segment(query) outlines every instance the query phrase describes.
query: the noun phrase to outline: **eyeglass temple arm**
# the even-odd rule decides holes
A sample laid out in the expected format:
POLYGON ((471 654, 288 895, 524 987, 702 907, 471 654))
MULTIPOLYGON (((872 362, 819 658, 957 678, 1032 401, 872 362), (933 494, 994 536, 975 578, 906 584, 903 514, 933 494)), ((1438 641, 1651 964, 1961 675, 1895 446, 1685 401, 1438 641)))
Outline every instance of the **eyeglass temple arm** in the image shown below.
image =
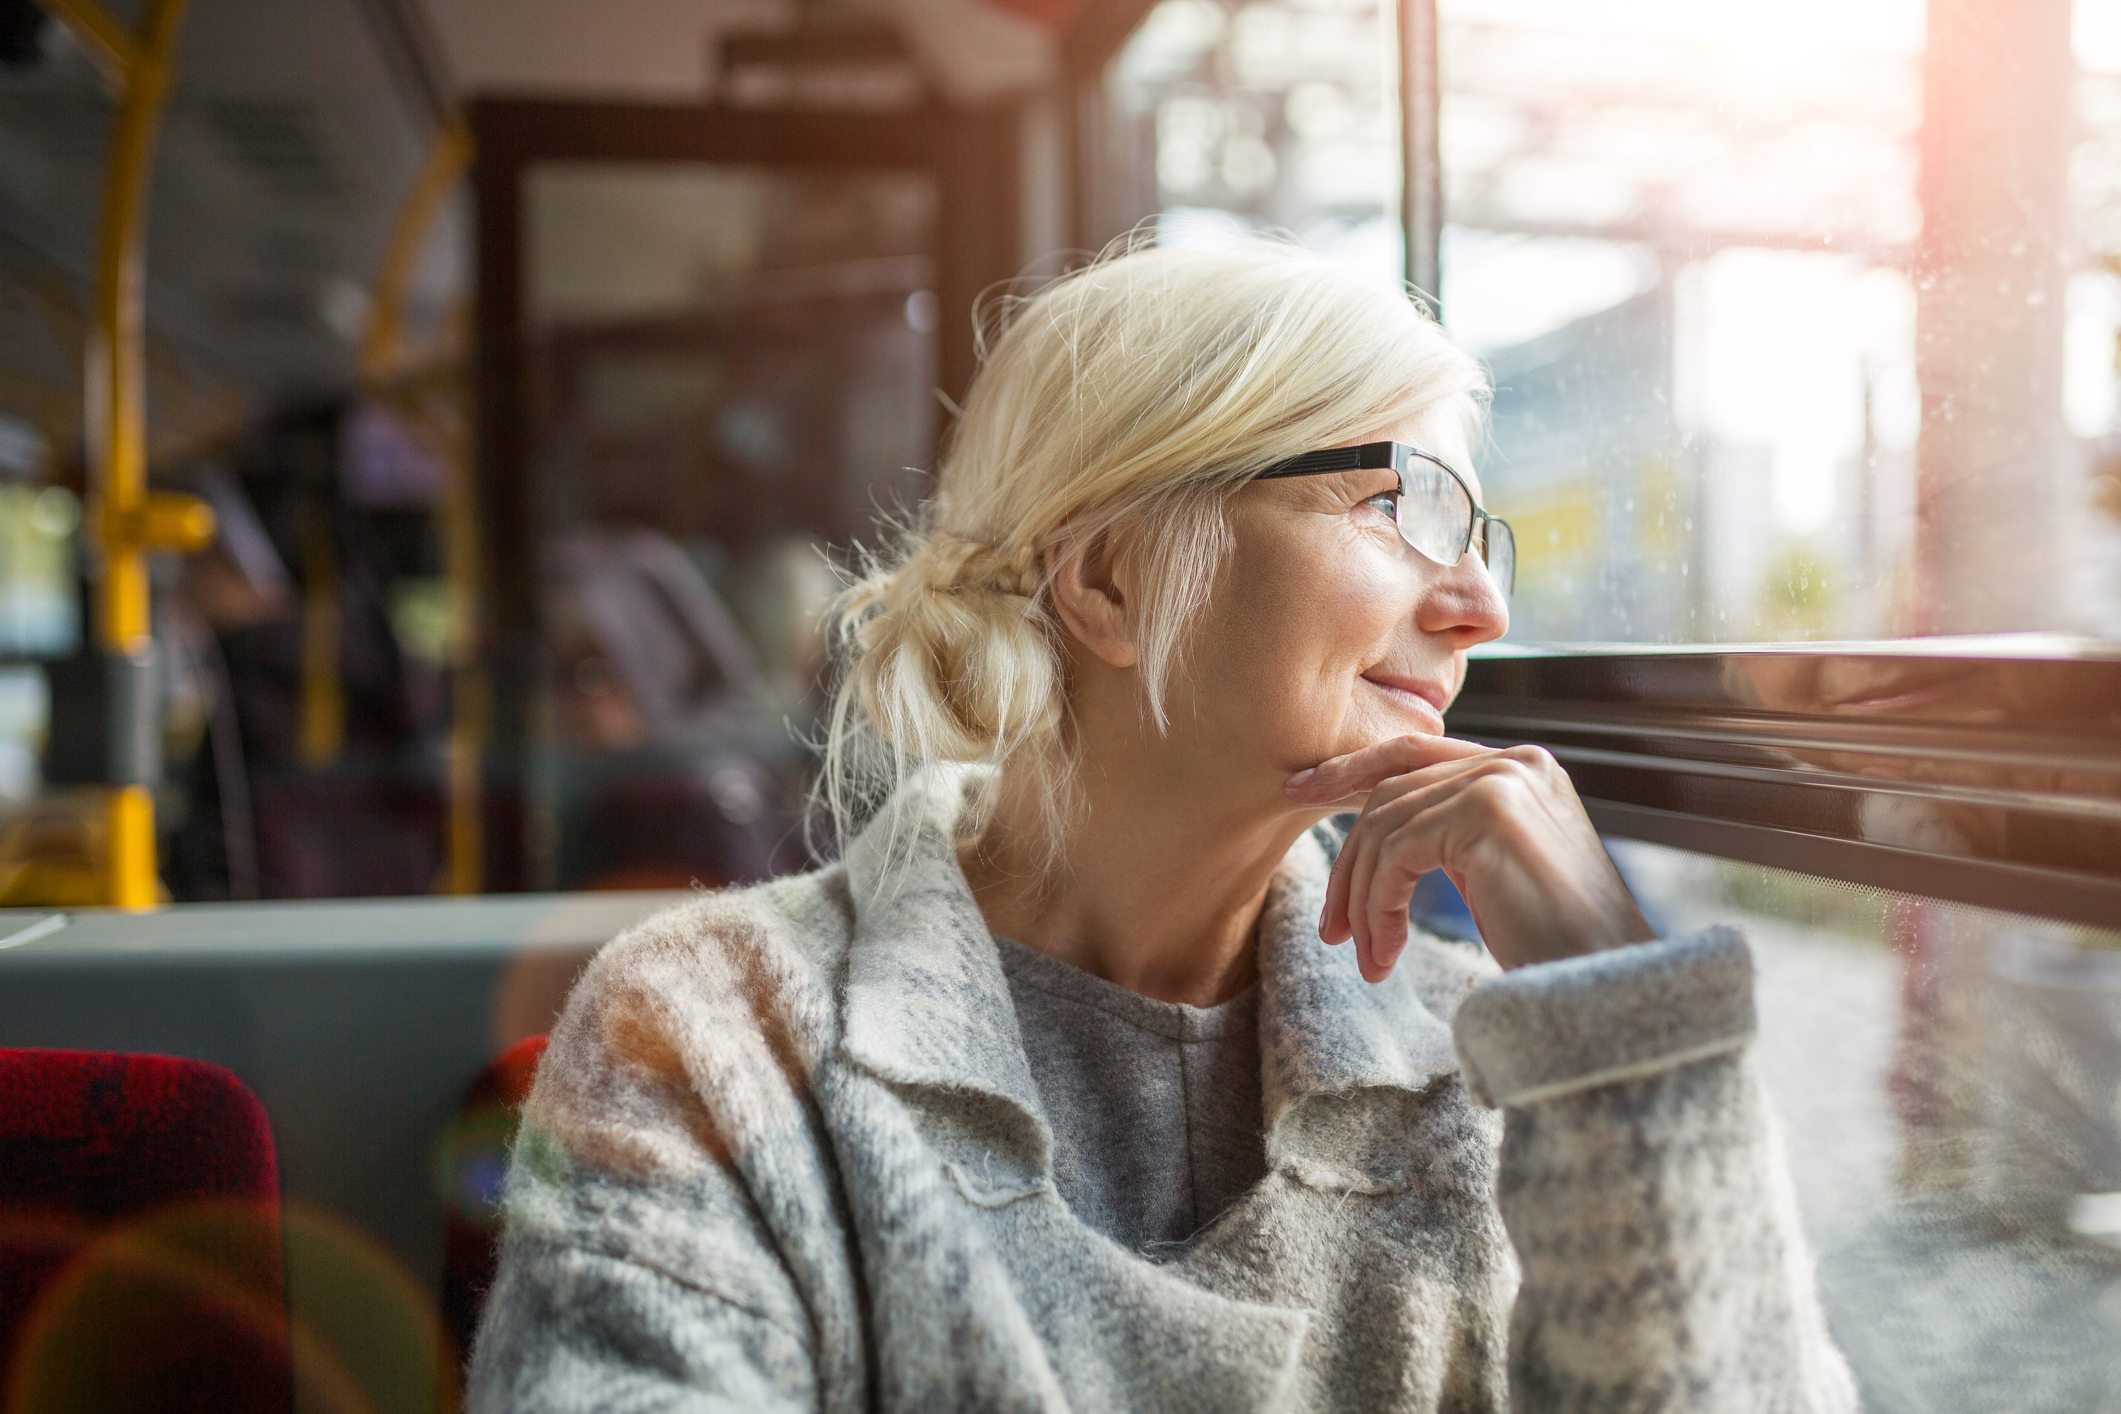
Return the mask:
POLYGON ((1404 469, 1401 445, 1393 442, 1376 442, 1349 447, 1315 451, 1271 465, 1253 479, 1271 479, 1336 473, 1360 469, 1404 469))

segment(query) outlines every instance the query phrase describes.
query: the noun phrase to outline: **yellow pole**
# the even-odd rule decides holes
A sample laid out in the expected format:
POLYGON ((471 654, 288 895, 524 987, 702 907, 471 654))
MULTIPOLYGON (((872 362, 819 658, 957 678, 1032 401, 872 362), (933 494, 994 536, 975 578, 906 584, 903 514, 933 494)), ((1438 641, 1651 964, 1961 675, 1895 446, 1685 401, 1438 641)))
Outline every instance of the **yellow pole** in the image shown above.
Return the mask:
POLYGON ((444 549, 450 608, 451 733, 449 749, 450 845, 449 891, 454 894, 475 894, 481 891, 483 876, 483 766, 489 710, 487 680, 477 659, 480 550, 476 495, 468 450, 460 436, 451 448, 444 514, 444 549))
POLYGON ((402 335, 403 313, 412 275, 432 222, 444 199, 466 172, 473 149, 469 127, 459 120, 446 129, 438 138, 399 213, 373 292, 370 322, 360 354, 361 378, 372 386, 382 383, 394 371, 402 335))
MULTIPOLYGON (((446 413, 426 419, 442 445, 447 478, 442 516, 444 567, 449 590, 451 729, 447 760, 449 809, 447 891, 458 895, 479 893, 483 877, 483 760, 488 713, 486 680, 476 659, 480 557, 476 500, 468 448, 457 420, 446 413)), ((400 367, 404 306, 418 257, 441 204, 467 171, 473 151, 469 127, 458 121, 440 135, 400 212, 374 286, 370 323, 361 351, 361 373, 371 388, 386 388, 400 367)))
POLYGON ((159 902, 153 814, 153 782, 143 761, 152 761, 154 694, 140 689, 152 664, 146 551, 153 548, 197 549, 212 538, 212 513, 193 497, 150 496, 146 483, 143 278, 142 246, 153 148, 185 0, 146 0, 136 32, 128 32, 93 0, 46 0, 55 14, 72 28, 114 81, 119 96, 104 185, 94 310, 86 361, 86 425, 96 506, 94 524, 102 545, 102 586, 96 614, 97 641, 112 664, 112 741, 146 745, 141 752, 115 750, 107 808, 108 902, 127 909, 149 909, 159 902), (116 690, 120 678, 135 685, 130 691, 116 690))
POLYGON ((345 704, 340 668, 340 640, 341 592, 327 490, 318 486, 310 490, 304 513, 303 566, 303 615, 299 747, 302 760, 312 767, 325 767, 338 759, 344 746, 345 704))

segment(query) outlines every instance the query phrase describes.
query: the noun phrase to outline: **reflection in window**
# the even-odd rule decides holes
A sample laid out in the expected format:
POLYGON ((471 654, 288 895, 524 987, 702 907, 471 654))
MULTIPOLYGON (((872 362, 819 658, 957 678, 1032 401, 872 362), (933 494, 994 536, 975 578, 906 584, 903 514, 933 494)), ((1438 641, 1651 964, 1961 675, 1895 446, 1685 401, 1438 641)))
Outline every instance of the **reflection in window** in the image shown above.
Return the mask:
POLYGON ((2063 1411, 2104 1407, 2121 1381, 2121 935, 1849 887, 1638 843, 1615 841, 1612 849, 1650 913, 1669 934, 1727 921, 1747 931, 1757 965, 1758 1065, 1784 1126, 1790 1165, 1834 1336, 1857 1371, 1867 1409, 2063 1411))

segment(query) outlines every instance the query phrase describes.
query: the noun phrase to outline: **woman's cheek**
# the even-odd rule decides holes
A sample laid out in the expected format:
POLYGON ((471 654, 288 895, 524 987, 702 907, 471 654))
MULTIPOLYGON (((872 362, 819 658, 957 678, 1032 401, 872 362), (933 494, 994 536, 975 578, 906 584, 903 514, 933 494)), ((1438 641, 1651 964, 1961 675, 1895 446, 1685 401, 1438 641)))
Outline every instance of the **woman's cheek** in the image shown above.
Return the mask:
POLYGON ((1329 621, 1315 606, 1283 618, 1244 646, 1241 666, 1224 680, 1232 685, 1247 684, 1225 697, 1224 710, 1236 713, 1230 726, 1257 751, 1288 771, 1302 769, 1341 753, 1359 709, 1352 690, 1360 670, 1343 660, 1322 637, 1321 624, 1329 621))
POLYGON ((1248 589, 1225 599, 1216 644, 1228 684, 1250 681, 1254 691, 1234 693, 1228 704, 1249 720, 1231 724, 1292 771, 1399 734, 1361 680, 1362 673, 1385 655, 1392 636, 1392 605, 1404 595, 1368 538, 1336 527, 1299 545, 1282 544, 1233 579, 1248 589))
POLYGON ((1337 754, 1361 749, 1405 734, 1410 728, 1405 714, 1361 678, 1368 669, 1402 656, 1392 653, 1396 637, 1411 630, 1412 605, 1407 603, 1407 575, 1395 552, 1382 554, 1370 536, 1355 537, 1340 559, 1333 598, 1323 620, 1335 626, 1334 656, 1339 662, 1340 691, 1346 703, 1337 754))

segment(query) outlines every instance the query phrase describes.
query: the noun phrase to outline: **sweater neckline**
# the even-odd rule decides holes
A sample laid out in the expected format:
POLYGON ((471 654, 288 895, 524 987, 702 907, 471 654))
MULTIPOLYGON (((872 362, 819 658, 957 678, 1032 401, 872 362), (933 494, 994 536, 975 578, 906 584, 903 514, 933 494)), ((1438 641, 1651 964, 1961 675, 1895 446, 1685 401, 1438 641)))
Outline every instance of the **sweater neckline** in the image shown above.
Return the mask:
POLYGON ((1217 1039, 1246 1032, 1256 1025, 1260 986, 1255 982, 1224 1002, 1205 1008, 1147 997, 998 933, 993 934, 1002 970, 1012 987, 1023 987, 1104 1013, 1139 1030, 1182 1042, 1217 1039))

